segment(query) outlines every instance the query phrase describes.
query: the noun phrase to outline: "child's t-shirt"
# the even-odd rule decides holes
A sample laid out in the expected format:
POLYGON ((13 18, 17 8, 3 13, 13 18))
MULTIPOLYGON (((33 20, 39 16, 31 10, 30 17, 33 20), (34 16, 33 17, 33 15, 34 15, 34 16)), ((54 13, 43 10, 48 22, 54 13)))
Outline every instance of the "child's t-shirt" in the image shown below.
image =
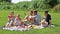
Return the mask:
POLYGON ((46 23, 47 21, 49 26, 50 22, 49 20, 51 20, 51 15, 48 14, 46 17, 46 23))
POLYGON ((8 16, 9 20, 10 19, 14 16, 8 16))
POLYGON ((8 18, 9 20, 14 22, 15 18, 15 16, 8 16, 8 18))
POLYGON ((17 18, 16 20, 16 24, 17 26, 21 25, 21 18, 17 18))

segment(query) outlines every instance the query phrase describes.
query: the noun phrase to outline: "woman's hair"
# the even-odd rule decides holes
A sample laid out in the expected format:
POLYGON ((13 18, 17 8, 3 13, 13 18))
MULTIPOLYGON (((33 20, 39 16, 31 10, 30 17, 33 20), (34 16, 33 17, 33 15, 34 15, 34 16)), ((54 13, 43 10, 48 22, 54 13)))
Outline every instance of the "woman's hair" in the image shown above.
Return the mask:
POLYGON ((31 9, 30 14, 31 15, 33 15, 33 11, 31 9))
POLYGON ((38 11, 34 10, 35 13, 38 13, 36 12, 38 11))
POLYGON ((31 10, 30 13, 33 13, 33 10, 31 10))

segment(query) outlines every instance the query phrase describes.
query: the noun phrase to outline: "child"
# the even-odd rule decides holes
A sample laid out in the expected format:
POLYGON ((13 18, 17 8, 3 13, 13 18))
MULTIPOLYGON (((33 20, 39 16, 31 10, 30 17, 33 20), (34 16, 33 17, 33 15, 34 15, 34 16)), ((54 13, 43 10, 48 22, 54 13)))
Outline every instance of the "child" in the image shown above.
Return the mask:
POLYGON ((25 12, 24 15, 25 17, 23 21, 28 21, 28 14, 27 16, 25 12))
POLYGON ((21 24, 21 18, 19 14, 18 14, 15 19, 15 26, 20 26, 21 24))
POLYGON ((51 25, 51 15, 47 12, 49 11, 45 11, 46 20, 45 18, 46 22, 48 22, 48 25, 51 25))
POLYGON ((13 26, 13 23, 15 19, 14 12, 11 12, 9 16, 8 17, 8 22, 5 27, 9 27, 13 26))
POLYGON ((24 21, 28 23, 28 22, 33 23, 33 17, 34 19, 33 12, 34 11, 30 11, 30 16, 27 16, 26 13, 24 13, 25 17, 24 21))
POLYGON ((45 15, 42 21, 41 20, 41 25, 42 27, 47 26, 48 26, 52 23, 50 23, 51 19, 51 17, 48 13, 48 11, 45 11, 44 15, 45 15))

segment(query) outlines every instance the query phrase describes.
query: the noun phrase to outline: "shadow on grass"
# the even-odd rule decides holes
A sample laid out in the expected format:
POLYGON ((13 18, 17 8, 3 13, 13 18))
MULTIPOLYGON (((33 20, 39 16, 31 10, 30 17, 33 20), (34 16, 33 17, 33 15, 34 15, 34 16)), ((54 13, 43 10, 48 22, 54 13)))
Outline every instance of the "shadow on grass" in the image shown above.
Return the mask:
POLYGON ((60 25, 58 24, 51 24, 59 27, 60 27, 60 25))
POLYGON ((0 26, 0 29, 3 29, 3 26, 0 26))

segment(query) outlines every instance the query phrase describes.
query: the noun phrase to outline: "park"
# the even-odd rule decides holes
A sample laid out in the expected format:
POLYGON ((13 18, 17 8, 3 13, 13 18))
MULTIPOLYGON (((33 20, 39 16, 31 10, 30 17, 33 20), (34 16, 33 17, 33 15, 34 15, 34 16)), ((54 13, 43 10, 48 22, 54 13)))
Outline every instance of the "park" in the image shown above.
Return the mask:
POLYGON ((60 34, 60 2, 59 2, 60 0, 56 1, 53 0, 53 1, 50 1, 48 2, 48 1, 43 1, 42 2, 40 0, 36 0, 36 1, 30 1, 29 3, 28 1, 20 2, 15 4, 10 2, 10 1, 7 0, 5 1, 2 1, 2 0, 0 1, 0 34, 60 34), (15 16, 16 14, 20 14, 21 18, 24 19, 24 13, 26 13, 28 16, 31 10, 37 10, 38 14, 42 17, 44 16, 44 12, 45 10, 48 10, 49 14, 51 15, 51 24, 53 24, 55 27, 47 27, 42 29, 32 29, 27 31, 11 31, 11 30, 5 30, 3 29, 4 25, 6 25, 7 22, 8 21, 8 15, 10 14, 11 11, 14 11, 15 16), (55 3, 53 4, 53 2, 55 3), (51 5, 50 3, 52 3, 51 5), (49 2, 51 2, 49 3, 49 2), (56 2, 56 3, 55 2, 56 2), (48 3, 49 3, 49 4, 48 3), (53 4, 53 5, 52 4, 53 4), (54 5, 55 4, 55 5, 54 5))

